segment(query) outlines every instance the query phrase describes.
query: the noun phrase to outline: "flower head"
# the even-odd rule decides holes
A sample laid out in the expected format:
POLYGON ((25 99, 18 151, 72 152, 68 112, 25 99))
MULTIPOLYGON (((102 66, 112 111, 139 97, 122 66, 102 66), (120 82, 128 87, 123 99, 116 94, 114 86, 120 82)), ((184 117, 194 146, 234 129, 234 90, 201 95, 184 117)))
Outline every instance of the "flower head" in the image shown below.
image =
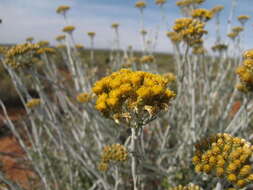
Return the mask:
POLYGON ((143 9, 146 7, 146 2, 144 1, 137 1, 135 5, 136 8, 143 9))
POLYGON ((250 19, 250 16, 246 15, 241 15, 237 17, 238 21, 243 25, 250 19))
POLYGON ((65 40, 66 36, 64 35, 59 35, 54 39, 57 39, 55 40, 59 42, 65 40))
POLYGON ((92 38, 94 38, 96 34, 95 32, 88 32, 87 35, 92 38))
POLYGON ((34 99, 29 100, 26 104, 27 107, 31 109, 36 107, 40 105, 41 104, 41 100, 36 98, 34 99))
POLYGON ((33 37, 30 37, 26 38, 26 41, 30 43, 31 43, 35 40, 34 39, 33 37))
POLYGON ((167 88, 168 82, 165 77, 161 76, 162 75, 153 74, 141 71, 133 71, 125 69, 122 69, 117 72, 112 73, 110 76, 105 77, 99 81, 95 83, 93 87, 93 91, 98 97, 96 103, 96 109, 103 113, 103 115, 114 120, 117 123, 121 122, 126 123, 131 126, 136 126, 136 122, 144 124, 151 120, 150 118, 154 117, 161 111, 166 109, 170 103, 171 99, 175 98, 175 93, 167 88))
POLYGON ((208 31, 204 30, 205 24, 202 22, 198 20, 191 18, 181 18, 176 20, 174 25, 173 28, 174 32, 175 32, 182 37, 180 38, 186 43, 191 46, 196 45, 197 42, 198 44, 204 34, 208 33, 206 32, 208 31))
POLYGON ((192 159, 192 161, 195 166, 195 172, 202 172, 218 177, 223 177, 230 183, 236 187, 241 188, 252 182, 250 178, 253 173, 252 168, 250 163, 250 159, 252 155, 253 146, 248 142, 242 138, 234 137, 228 134, 224 133, 220 133, 200 141, 199 143, 195 145, 196 150, 195 155, 192 159))
POLYGON ((89 101, 90 99, 90 95, 86 93, 81 93, 77 95, 76 100, 81 103, 85 103, 89 101))
POLYGON ((196 18, 202 21, 206 21, 210 20, 213 16, 213 12, 209 10, 201 8, 197 9, 194 9, 191 14, 192 17, 195 18, 196 18))
POLYGON ((140 63, 144 63, 142 64, 147 63, 153 63, 155 60, 154 56, 150 55, 145 55, 147 56, 142 56, 140 59, 140 63))
POLYGON ((114 29, 116 29, 120 26, 119 25, 118 23, 114 23, 110 26, 114 29))
POLYGON ((59 14, 65 14, 70 8, 70 6, 62 5, 60 6, 56 9, 56 12, 59 14))
POLYGON ((109 168, 109 164, 113 162, 123 162, 127 160, 128 158, 128 152, 125 146, 124 146, 120 144, 111 144, 113 145, 108 145, 103 148, 103 151, 101 157, 101 161, 99 165, 99 170, 103 171, 107 171, 109 168))
POLYGON ((62 31, 67 33, 71 33, 75 30, 75 26, 68 25, 70 26, 65 26, 62 30, 62 31))
POLYGON ((239 77, 241 82, 240 88, 237 89, 240 89, 238 90, 243 89, 242 91, 245 91, 246 88, 248 92, 253 90, 253 50, 249 50, 244 52, 243 57, 244 59, 242 65, 236 68, 236 73, 239 77))
POLYGON ((164 5, 166 2, 166 0, 155 0, 155 3, 160 6, 164 5))
POLYGON ((186 186, 181 185, 174 187, 168 189, 170 190, 201 190, 203 189, 199 186, 194 184, 190 184, 186 186))
POLYGON ((213 8, 211 10, 214 16, 215 15, 216 15, 221 12, 224 8, 224 6, 220 5, 218 5, 213 8))

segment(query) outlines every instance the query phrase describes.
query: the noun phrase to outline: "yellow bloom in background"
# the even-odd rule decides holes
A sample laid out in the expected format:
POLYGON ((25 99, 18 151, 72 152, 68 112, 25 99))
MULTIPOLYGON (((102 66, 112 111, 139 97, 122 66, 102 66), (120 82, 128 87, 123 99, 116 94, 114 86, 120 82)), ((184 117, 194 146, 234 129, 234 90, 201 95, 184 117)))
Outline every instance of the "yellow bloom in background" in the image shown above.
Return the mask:
POLYGON ((241 15, 237 17, 238 21, 243 25, 250 19, 250 16, 246 15, 241 15))
POLYGON ((160 6, 164 5, 166 2, 166 0, 155 0, 155 3, 160 6))
POLYGON ((244 28, 239 26, 235 27, 233 27, 232 30, 232 32, 237 33, 238 33, 238 34, 244 30, 244 28))
POLYGON ((55 38, 57 42, 58 40, 59 42, 65 40, 66 36, 64 35, 59 35, 55 38))
POLYGON ((71 33, 75 30, 75 26, 68 25, 70 26, 65 26, 62 30, 62 31, 67 33, 71 33))
POLYGON ((112 28, 117 29, 119 26, 119 24, 117 23, 113 23, 111 26, 112 28))
POLYGON ((167 32, 167 34, 166 34, 169 39, 170 37, 171 42, 174 44, 179 44, 182 40, 182 36, 176 32, 167 32))
POLYGON ((197 18, 201 20, 202 21, 206 21, 210 20, 213 16, 213 15, 212 11, 206 9, 200 8, 198 9, 194 9, 191 14, 191 15, 193 18, 197 18))
POLYGON ((54 48, 41 48, 37 50, 36 53, 39 54, 45 54, 43 53, 51 54, 55 54, 56 52, 54 48))
POLYGON ((222 52, 227 50, 228 48, 229 47, 225 44, 217 44, 213 46, 212 45, 212 49, 215 53, 217 51, 218 52, 222 52))
POLYGON ((235 87, 239 90, 243 92, 253 91, 253 50, 246 50, 243 55, 243 59, 244 59, 242 64, 236 68, 236 74, 239 76, 241 84, 239 84, 235 87))
POLYGON ((34 99, 29 100, 26 104, 27 107, 31 109, 36 107, 40 105, 41 104, 41 100, 36 98, 34 99))
POLYGON ((180 7, 187 7, 193 5, 199 5, 203 3, 205 1, 203 0, 180 0, 176 2, 176 5, 180 7))
POLYGON ((140 63, 144 64, 145 63, 153 63, 155 60, 154 56, 148 55, 146 56, 142 56, 140 59, 140 63))
POLYGON ((60 6, 56 9, 56 12, 59 14, 65 14, 70 8, 70 6, 62 5, 60 6))
POLYGON ((219 5, 215 6, 215 7, 211 9, 211 12, 214 14, 212 15, 216 15, 221 12, 224 8, 224 6, 220 5, 219 5))
POLYGON ((90 99, 90 95, 87 93, 81 93, 77 95, 76 100, 81 103, 85 103, 89 101, 90 99))
POLYGON ((80 50, 84 49, 84 46, 80 44, 77 44, 75 45, 76 49, 80 50))
POLYGON ((93 87, 93 91, 98 97, 96 103, 96 109, 103 113, 103 115, 109 118, 114 119, 115 113, 117 116, 117 122, 121 122, 132 125, 135 125, 136 120, 129 120, 132 118, 136 118, 139 123, 144 123, 148 122, 151 117, 155 117, 159 112, 167 109, 170 102, 175 96, 175 93, 167 88, 169 81, 168 79, 160 75, 141 71, 133 71, 125 69, 121 69, 120 71, 112 73, 111 75, 103 78, 99 81, 95 83, 93 87), (151 116, 147 109, 147 106, 153 110, 155 110, 151 116))
POLYGON ((34 38, 32 37, 27 37, 26 40, 27 42, 32 43, 34 40, 34 38))
POLYGON ((111 144, 113 145, 108 145, 103 148, 103 151, 101 157, 101 161, 98 167, 99 170, 102 171, 107 171, 109 168, 109 164, 111 163, 122 162, 127 161, 128 157, 128 152, 125 146, 120 144, 111 144))
POLYGON ((43 41, 39 41, 37 44, 41 47, 45 47, 50 45, 49 41, 47 41, 41 40, 43 41))
POLYGON ((94 38, 96 34, 95 32, 88 32, 87 35, 92 38, 94 38))
POLYGON ((137 8, 144 9, 146 6, 146 2, 144 1, 137 1, 135 4, 136 9, 137 8))
POLYGON ((167 190, 201 190, 203 189, 199 186, 194 184, 188 184, 190 185, 182 186, 184 185, 179 185, 175 187, 170 188, 167 190))
POLYGON ((192 46, 198 44, 200 43, 198 42, 202 42, 202 36, 208 32, 205 29, 204 31, 205 23, 200 21, 196 19, 190 18, 179 18, 181 19, 176 19, 176 20, 173 27, 174 32, 181 36, 182 40, 190 46, 192 46))
POLYGON ((5 59, 4 62, 8 65, 14 69, 23 68, 27 66, 29 66, 33 64, 33 61, 36 56, 36 51, 41 47, 37 44, 27 43, 23 44, 20 44, 12 47, 6 51, 5 55, 5 59))
POLYGON ((195 172, 204 172, 207 174, 213 175, 215 177, 225 177, 225 179, 237 188, 242 188, 252 182, 249 180, 249 176, 253 175, 252 167, 250 161, 252 154, 253 146, 248 142, 244 139, 232 136, 226 133, 219 133, 209 137, 202 140, 194 146, 196 147, 194 158, 193 156, 192 161, 195 166, 195 172))

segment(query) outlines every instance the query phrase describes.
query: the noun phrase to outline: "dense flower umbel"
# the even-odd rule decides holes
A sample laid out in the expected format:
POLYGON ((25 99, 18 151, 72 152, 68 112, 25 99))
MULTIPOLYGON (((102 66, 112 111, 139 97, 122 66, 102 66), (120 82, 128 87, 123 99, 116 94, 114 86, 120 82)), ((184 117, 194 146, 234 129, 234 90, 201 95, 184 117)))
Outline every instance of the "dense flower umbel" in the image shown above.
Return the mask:
POLYGON ((196 19, 190 18, 181 18, 176 20, 174 26, 173 25, 173 30, 181 36, 182 40, 186 43, 191 46, 196 45, 201 39, 203 35, 207 33, 207 32, 208 31, 204 30, 205 24, 202 22, 196 19))
POLYGON ((117 23, 113 23, 111 26, 112 28, 117 29, 119 26, 119 24, 117 23))
POLYGON ((94 32, 89 32, 86 34, 92 38, 95 37, 96 33, 94 32))
POLYGON ((46 48, 41 48, 36 51, 37 54, 45 54, 43 53, 50 54, 55 54, 56 52, 54 48, 50 48, 44 47, 46 48))
POLYGON ((146 6, 146 2, 144 1, 137 1, 135 5, 136 8, 144 9, 146 6))
POLYGON ((40 47, 45 47, 50 45, 49 41, 46 41, 42 40, 37 43, 40 47))
POLYGON ((155 0, 155 3, 160 6, 161 6, 166 3, 166 0, 155 0))
POLYGON ((242 24, 245 24, 248 20, 249 18, 250 20, 250 16, 245 15, 241 15, 237 17, 238 21, 242 24))
POLYGON ((214 15, 215 15, 221 12, 224 8, 224 6, 220 5, 218 5, 213 8, 211 10, 213 14, 214 15))
POLYGON ((228 46, 225 44, 217 44, 213 46, 212 45, 212 49, 215 53, 217 51, 218 52, 222 52, 227 50, 228 46))
POLYGON ((239 76, 240 77, 241 85, 239 89, 240 90, 245 91, 253 91, 253 49, 245 52, 243 56, 244 60, 243 59, 243 64, 238 67, 237 66, 236 72, 239 76))
POLYGON ((142 56, 140 59, 140 63, 144 64, 145 63, 153 63, 155 60, 154 56, 150 55, 145 55, 147 56, 142 56))
POLYGON ((63 6, 59 6, 56 10, 57 13, 60 14, 65 14, 70 8, 70 6, 62 5, 63 6))
POLYGON ((33 37, 29 37, 25 39, 27 40, 26 41, 31 43, 35 40, 34 39, 33 37))
POLYGON ((177 1, 176 4, 176 5, 182 7, 187 7, 188 6, 201 4, 206 0, 179 0, 181 1, 177 1))
POLYGON ((243 27, 239 26, 235 27, 233 27, 232 30, 233 32, 238 33, 242 32, 244 29, 243 27))
POLYGON ((67 33, 71 33, 75 30, 75 26, 68 25, 70 26, 65 26, 62 30, 62 31, 67 33))
POLYGON ((37 44, 27 43, 23 44, 22 44, 14 46, 7 51, 5 55, 5 63, 14 69, 29 66, 34 62, 32 61, 35 56, 37 56, 36 51, 41 47, 37 44))
POLYGON ((168 189, 170 190, 201 190, 203 189, 199 186, 194 184, 190 184, 186 186, 181 185, 174 187, 168 189))
POLYGON ((56 41, 60 41, 58 42, 65 40, 66 36, 64 35, 59 35, 56 37, 56 41))
POLYGON ((81 93, 77 95, 76 100, 81 103, 85 103, 89 101, 90 99, 90 95, 86 93, 81 93))
POLYGON ((101 156, 101 161, 98 167, 99 170, 103 171, 107 171, 109 168, 109 163, 114 162, 123 162, 127 160, 128 158, 128 153, 126 147, 120 144, 111 144, 113 145, 108 145, 103 148, 103 152, 101 156))
POLYGON ((170 103, 171 99, 175 97, 175 93, 167 88, 168 80, 164 77, 160 75, 141 71, 133 71, 125 69, 121 69, 120 71, 114 73, 109 76, 105 77, 96 83, 93 88, 93 92, 98 96, 96 103, 96 109, 103 113, 103 115, 114 120, 116 123, 122 122, 127 124, 131 126, 142 125, 148 123, 151 119, 156 117, 158 113, 162 111, 167 109, 170 103))
POLYGON ((217 177, 221 177, 225 179, 233 185, 238 188, 242 188, 248 184, 253 182, 253 174, 252 167, 250 161, 252 154, 253 146, 248 142, 244 139, 238 138, 225 133, 219 133, 203 140, 194 146, 196 147, 195 155, 192 159, 192 161, 195 166, 195 172, 203 172, 217 177))
POLYGON ((174 44, 179 44, 182 40, 182 36, 176 32, 167 32, 167 37, 170 38, 171 42, 174 44))
POLYGON ((40 105, 41 104, 41 100, 36 98, 29 100, 26 104, 27 107, 31 109, 36 107, 40 105))
POLYGON ((197 9, 194 9, 191 14, 192 17, 195 18, 196 18, 202 21, 206 21, 210 20, 213 16, 213 12, 209 10, 201 8, 197 9))

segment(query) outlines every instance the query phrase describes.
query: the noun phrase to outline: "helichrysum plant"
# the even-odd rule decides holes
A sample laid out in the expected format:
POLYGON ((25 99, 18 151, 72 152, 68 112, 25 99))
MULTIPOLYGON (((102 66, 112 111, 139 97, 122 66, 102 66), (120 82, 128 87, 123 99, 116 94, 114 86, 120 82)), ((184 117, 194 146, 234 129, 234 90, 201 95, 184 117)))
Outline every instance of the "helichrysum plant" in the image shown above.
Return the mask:
POLYGON ((202 42, 202 36, 208 32, 203 28, 205 27, 205 23, 200 21, 196 19, 190 18, 181 18, 176 20, 174 25, 173 28, 174 32, 175 32, 182 37, 181 38, 184 42, 190 46, 193 46, 202 42))
POLYGON ((241 82, 241 84, 237 86, 238 90, 245 91, 252 91, 253 89, 253 50, 248 50, 247 52, 246 50, 243 56, 243 60, 244 58, 242 65, 241 65, 236 69, 236 73, 239 77, 241 82))
POLYGON ((34 99, 30 99, 26 104, 27 107, 31 109, 37 107, 41 104, 41 100, 37 98, 32 98, 34 99))
POLYGON ((103 148, 103 151, 101 156, 101 160, 98 166, 98 169, 101 171, 107 171, 109 168, 109 164, 112 162, 123 162, 127 160, 128 158, 128 153, 126 147, 120 144, 111 144, 113 145, 108 145, 103 148))
POLYGON ((244 139, 232 136, 226 133, 219 133, 201 141, 195 145, 196 150, 192 161, 195 166, 195 172, 202 172, 215 177, 221 178, 233 185, 237 188, 241 188, 253 182, 253 173, 250 158, 251 160, 252 154, 253 146, 248 142, 244 139))
POLYGON ((126 123, 132 126, 137 126, 145 124, 153 118, 160 112, 167 109, 171 101, 175 96, 174 92, 167 88, 169 81, 164 77, 160 75, 141 71, 133 71, 125 69, 121 69, 121 70, 110 75, 106 77, 95 83, 93 87, 93 91, 98 97, 96 103, 96 109, 100 111, 103 115, 109 118, 114 119, 117 123, 121 122, 126 123))
POLYGON ((40 47, 38 44, 24 43, 26 44, 22 44, 14 46, 7 51, 5 55, 5 61, 4 59, 5 64, 6 64, 14 69, 23 68, 32 65, 37 56, 38 56, 37 51, 40 47))
POLYGON ((209 10, 201 8, 197 9, 194 9, 191 14, 192 17, 200 20, 206 22, 204 21, 209 21, 213 16, 213 12, 209 10))
POLYGON ((199 186, 194 184, 190 184, 186 186, 180 185, 179 185, 175 187, 170 188, 167 190, 201 190, 203 189, 199 186))

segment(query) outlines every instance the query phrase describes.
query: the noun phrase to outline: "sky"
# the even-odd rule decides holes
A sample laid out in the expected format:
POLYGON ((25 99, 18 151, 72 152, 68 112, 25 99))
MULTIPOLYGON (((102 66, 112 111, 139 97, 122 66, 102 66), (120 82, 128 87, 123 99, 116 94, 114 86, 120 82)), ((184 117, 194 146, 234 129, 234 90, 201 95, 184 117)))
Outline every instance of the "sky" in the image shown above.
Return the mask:
MULTIPOLYGON (((31 36, 38 40, 49 40, 53 45, 57 44, 55 40, 56 36, 62 34, 61 30, 65 25, 62 15, 56 14, 56 8, 60 5, 67 5, 71 6, 68 16, 69 24, 77 27, 74 33, 74 37, 77 43, 83 44, 84 46, 89 47, 89 39, 86 33, 92 31, 96 32, 95 43, 95 47, 100 48, 111 48, 114 37, 114 33, 110 27, 112 23, 120 23, 119 31, 121 48, 125 48, 132 44, 134 49, 141 49, 140 30, 140 11, 134 7, 136 0, 0 0, 0 18, 4 21, 0 25, 0 43, 24 43, 26 38, 31 36)), ((147 7, 144 11, 144 26, 150 36, 153 37, 158 26, 161 26, 156 51, 166 52, 171 51, 172 47, 170 42, 166 36, 166 31, 170 30, 175 20, 181 17, 180 10, 175 4, 177 0, 168 0, 164 8, 166 16, 166 20, 162 22, 162 15, 160 9, 155 5, 154 0, 146 0, 147 7)), ((242 14, 252 16, 251 20, 248 21, 243 40, 245 49, 253 48, 253 0, 239 0, 235 13, 232 26, 237 26, 240 24, 236 21, 236 17, 242 14)), ((231 7, 232 0, 208 0, 200 7, 210 9, 217 5, 224 5, 225 7, 221 14, 221 27, 222 39, 226 42, 227 24, 227 20, 231 7)), ((215 24, 214 20, 207 23, 207 28, 210 32, 206 38, 206 46, 210 46, 214 43, 215 37, 214 29, 215 24)))

